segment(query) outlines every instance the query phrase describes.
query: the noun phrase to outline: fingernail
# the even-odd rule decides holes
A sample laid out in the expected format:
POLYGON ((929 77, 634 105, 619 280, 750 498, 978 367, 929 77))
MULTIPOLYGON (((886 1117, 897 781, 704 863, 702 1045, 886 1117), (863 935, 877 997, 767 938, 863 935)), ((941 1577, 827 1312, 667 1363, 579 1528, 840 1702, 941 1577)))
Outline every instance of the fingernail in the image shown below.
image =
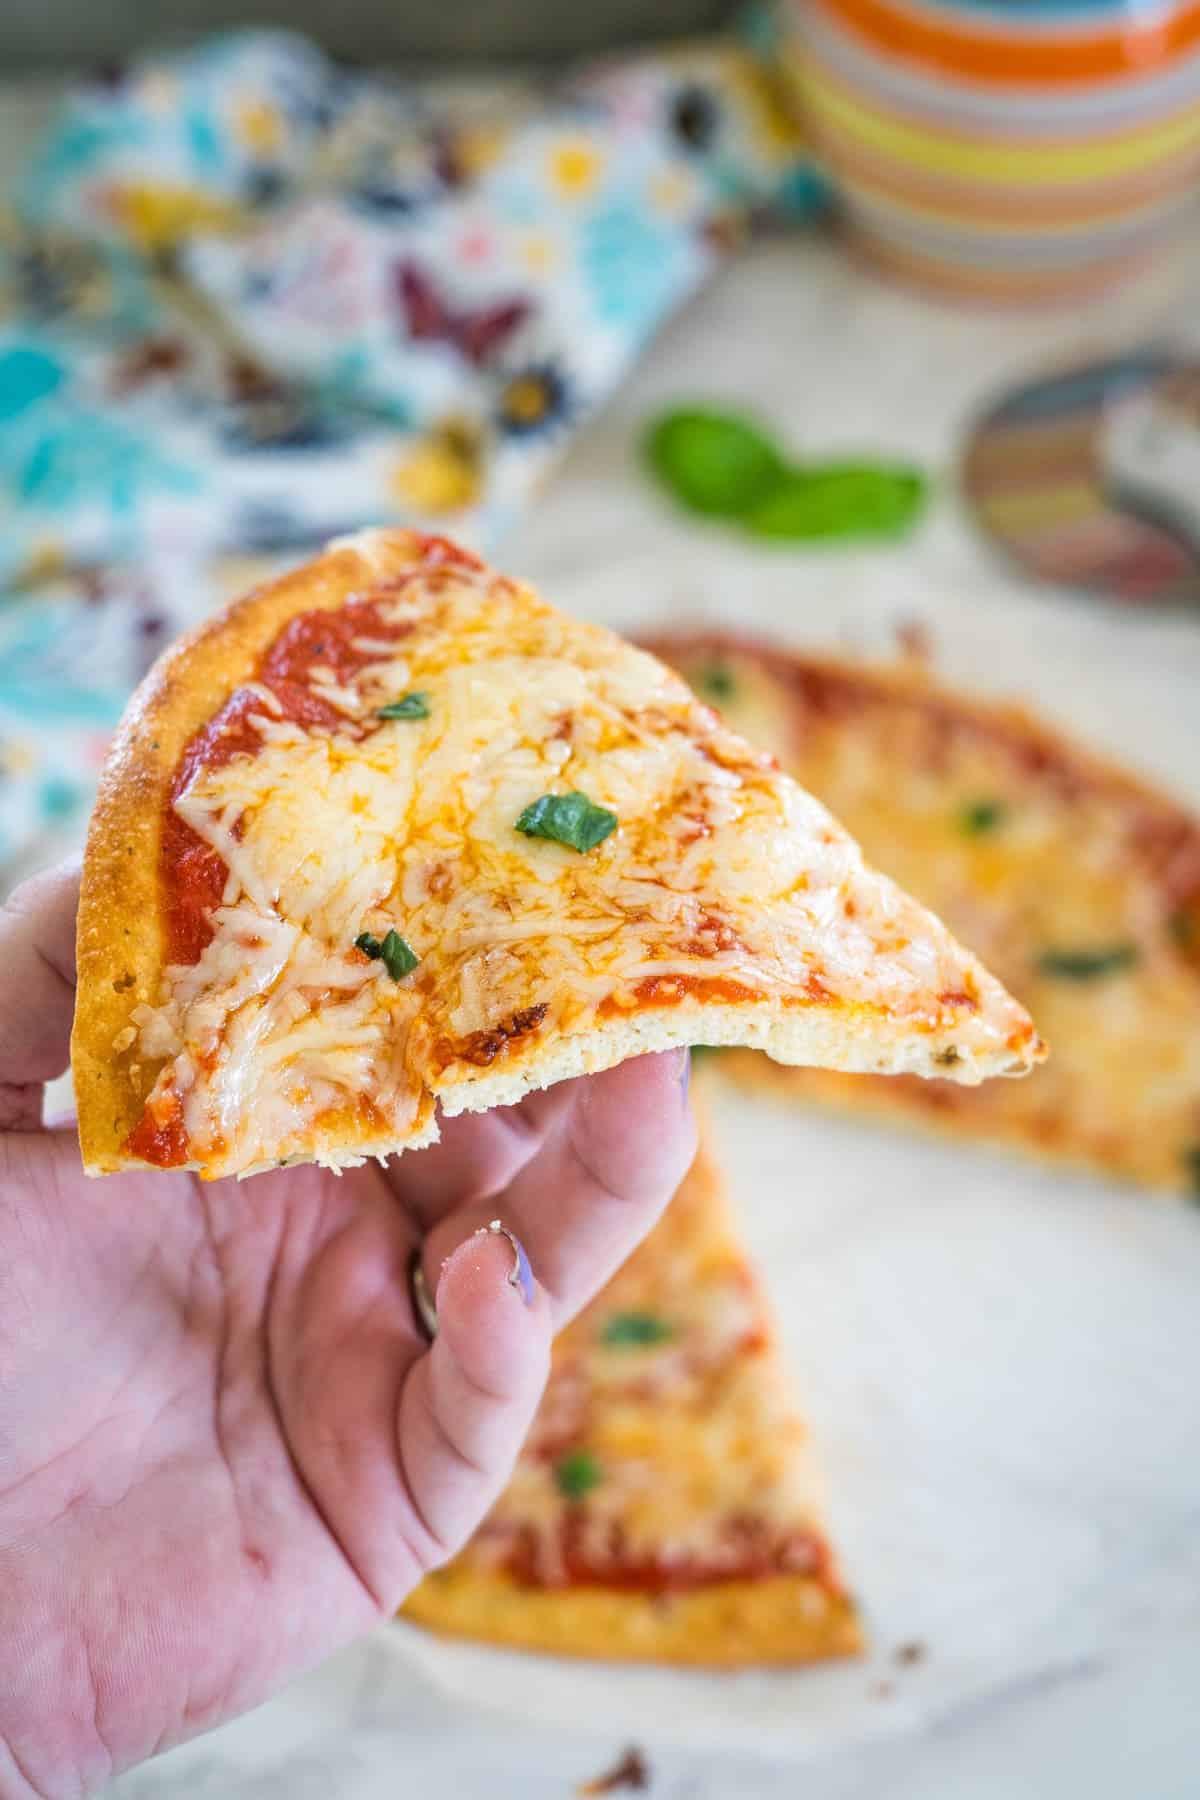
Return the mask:
POLYGON ((679 1080, 682 1098, 686 1106, 689 1091, 691 1071, 691 1048, 684 1047, 682 1054, 682 1060, 679 1080))
POLYGON ((526 1306, 533 1307, 536 1292, 532 1269, 525 1249, 519 1238, 498 1219, 494 1219, 485 1227, 480 1228, 481 1232, 504 1236, 507 1240, 513 1253, 513 1265, 507 1278, 510 1285, 519 1291, 526 1306))

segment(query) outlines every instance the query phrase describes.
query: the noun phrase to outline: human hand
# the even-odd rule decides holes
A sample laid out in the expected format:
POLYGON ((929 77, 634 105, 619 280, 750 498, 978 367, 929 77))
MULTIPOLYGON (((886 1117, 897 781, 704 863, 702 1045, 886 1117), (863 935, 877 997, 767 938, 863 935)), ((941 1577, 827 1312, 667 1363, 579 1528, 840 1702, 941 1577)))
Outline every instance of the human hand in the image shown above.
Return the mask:
POLYGON ((43 1084, 67 1067, 78 880, 58 873, 25 885, 0 915, 0 1794, 14 1799, 85 1794, 118 1770, 250 1707, 382 1617, 468 1537, 504 1484, 544 1387, 551 1334, 585 1303, 648 1230, 683 1176, 695 1143, 686 1101, 686 1055, 666 1052, 531 1096, 518 1107, 446 1121, 440 1146, 340 1176, 311 1167, 207 1185, 186 1174, 146 1172, 92 1181, 83 1176, 74 1129, 42 1126, 43 1084), (407 1265, 418 1243, 441 1326, 431 1348, 413 1318, 407 1265), (478 1231, 495 1217, 524 1245, 533 1277, 513 1286, 514 1253, 506 1236, 478 1231))

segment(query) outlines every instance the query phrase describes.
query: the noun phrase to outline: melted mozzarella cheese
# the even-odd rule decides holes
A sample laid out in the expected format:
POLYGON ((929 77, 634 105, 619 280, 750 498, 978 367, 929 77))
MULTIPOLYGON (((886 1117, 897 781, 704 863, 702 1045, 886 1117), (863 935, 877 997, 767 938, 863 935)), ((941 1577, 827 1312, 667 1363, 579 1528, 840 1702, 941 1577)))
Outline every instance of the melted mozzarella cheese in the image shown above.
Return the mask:
POLYGON ((507 581, 442 573, 377 602, 384 620, 405 627, 402 658, 390 646, 347 681, 318 665, 307 679, 344 722, 307 729, 280 715, 269 690, 255 685, 259 750, 199 771, 175 803, 178 813, 229 869, 212 943, 194 967, 169 969, 160 1005, 138 1015, 144 1056, 169 1059, 160 1080, 181 1095, 195 1162, 217 1174, 295 1155, 380 1148, 429 1131, 433 1096, 493 1057, 529 1054, 529 1039, 595 1030, 607 1005, 637 1009, 652 978, 724 979, 755 996, 809 1005, 814 977, 822 1000, 931 1028, 954 1025, 962 1042, 995 1054, 1013 1028, 1012 1008, 984 977, 929 918, 863 865, 856 848, 821 806, 730 733, 657 661, 597 629, 567 620, 507 581), (516 831, 521 811, 543 795, 578 790, 618 815, 619 830, 587 854, 516 831), (352 950, 359 933, 400 932, 421 962, 399 982, 352 950), (409 685, 428 695, 427 719, 379 721, 379 706, 409 685))

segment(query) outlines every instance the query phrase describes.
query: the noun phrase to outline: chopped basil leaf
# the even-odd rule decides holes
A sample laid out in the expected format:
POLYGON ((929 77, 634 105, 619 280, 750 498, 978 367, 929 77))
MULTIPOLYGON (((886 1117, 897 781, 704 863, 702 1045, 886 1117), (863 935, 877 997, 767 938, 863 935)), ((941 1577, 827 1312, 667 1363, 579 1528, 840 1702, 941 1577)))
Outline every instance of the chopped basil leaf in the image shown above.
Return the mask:
POLYGON ((690 1054, 693 1062, 698 1058, 708 1058, 719 1054, 724 1046, 700 1044, 692 1044, 690 1048, 690 1054))
POLYGON ((392 978, 398 981, 416 968, 420 960, 404 938, 391 928, 384 937, 381 947, 381 956, 392 978))
POLYGON ((599 1464, 594 1456, 586 1450, 578 1450, 570 1453, 559 1461, 555 1469, 555 1480, 561 1494, 569 1500, 580 1500, 603 1480, 603 1475, 599 1464))
POLYGON ((420 959, 400 934, 393 928, 388 931, 382 941, 368 932, 361 933, 355 940, 355 947, 374 960, 382 959, 393 980, 400 980, 418 966, 420 959))
POLYGON ((1135 944, 1123 943, 1090 950, 1049 949, 1042 952, 1037 960, 1037 967, 1044 974, 1069 980, 1084 981, 1098 978, 1127 969, 1138 961, 1138 952, 1135 944))
POLYGON ((960 815, 960 827, 967 836, 981 836, 993 832, 1007 817, 1008 809, 1001 801, 982 799, 966 805, 960 815))
POLYGON ((575 791, 566 795, 545 795, 524 808, 516 823, 516 829, 525 835, 553 840, 582 853, 597 846, 617 828, 618 820, 614 813, 593 803, 581 792, 575 791))
POLYGON ((400 719, 407 720, 424 719, 430 717, 429 698, 428 693, 422 691, 412 691, 378 709, 376 716, 383 720, 400 719))
POLYGON ((603 1344, 613 1347, 642 1347, 655 1346, 669 1340, 674 1334, 671 1325, 655 1313, 642 1311, 615 1312, 606 1322, 601 1335, 603 1344))
POLYGON ((1200 1143, 1189 1146, 1183 1153, 1183 1160, 1190 1179, 1190 1191, 1193 1199, 1200 1203, 1200 1143))
POLYGON ((735 693, 736 684, 732 673, 725 665, 714 663, 706 666, 698 675, 694 684, 703 695, 715 700, 727 700, 735 693))

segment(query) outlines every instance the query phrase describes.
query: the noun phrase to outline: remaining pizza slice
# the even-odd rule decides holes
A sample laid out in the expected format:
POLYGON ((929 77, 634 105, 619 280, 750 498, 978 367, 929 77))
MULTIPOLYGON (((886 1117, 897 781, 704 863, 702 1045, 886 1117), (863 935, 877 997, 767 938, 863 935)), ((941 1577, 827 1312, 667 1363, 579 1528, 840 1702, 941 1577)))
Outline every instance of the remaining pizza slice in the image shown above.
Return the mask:
POLYGON ((806 1431, 791 1403, 762 1289, 738 1242, 714 1164, 704 1148, 657 1228, 555 1344, 551 1376, 535 1424, 508 1489, 466 1549, 447 1568, 428 1577, 403 1608, 407 1617, 444 1633, 562 1654, 725 1666, 799 1662, 854 1653, 861 1646, 858 1624, 821 1523, 806 1431))
POLYGON ((720 1058, 720 1066, 785 1093, 1009 1143, 1041 1155, 1072 1159, 1150 1185, 1200 1191, 1200 821, 1169 797, 1062 736, 1023 710, 952 692, 913 668, 882 670, 838 663, 741 637, 689 633, 654 645, 737 727, 771 750, 851 828, 869 856, 966 936, 1035 1015, 1054 1045, 1054 1057, 1026 1083, 993 1084, 971 1091, 942 1082, 851 1080, 830 1071, 783 1069, 748 1054, 720 1058))
POLYGON ((698 1040, 758 1045, 784 1060, 880 1071, 944 1072, 960 1082, 1025 1070, 1042 1052, 1030 1018, 933 917, 872 871, 828 812, 731 731, 659 662, 606 631, 568 618, 442 539, 372 532, 246 598, 168 654, 133 700, 102 780, 85 859, 78 942, 79 989, 73 1055, 85 1166, 98 1173, 139 1164, 191 1168, 210 1178, 307 1158, 335 1164, 431 1141, 436 1111, 480 1110, 643 1051, 698 1040))

